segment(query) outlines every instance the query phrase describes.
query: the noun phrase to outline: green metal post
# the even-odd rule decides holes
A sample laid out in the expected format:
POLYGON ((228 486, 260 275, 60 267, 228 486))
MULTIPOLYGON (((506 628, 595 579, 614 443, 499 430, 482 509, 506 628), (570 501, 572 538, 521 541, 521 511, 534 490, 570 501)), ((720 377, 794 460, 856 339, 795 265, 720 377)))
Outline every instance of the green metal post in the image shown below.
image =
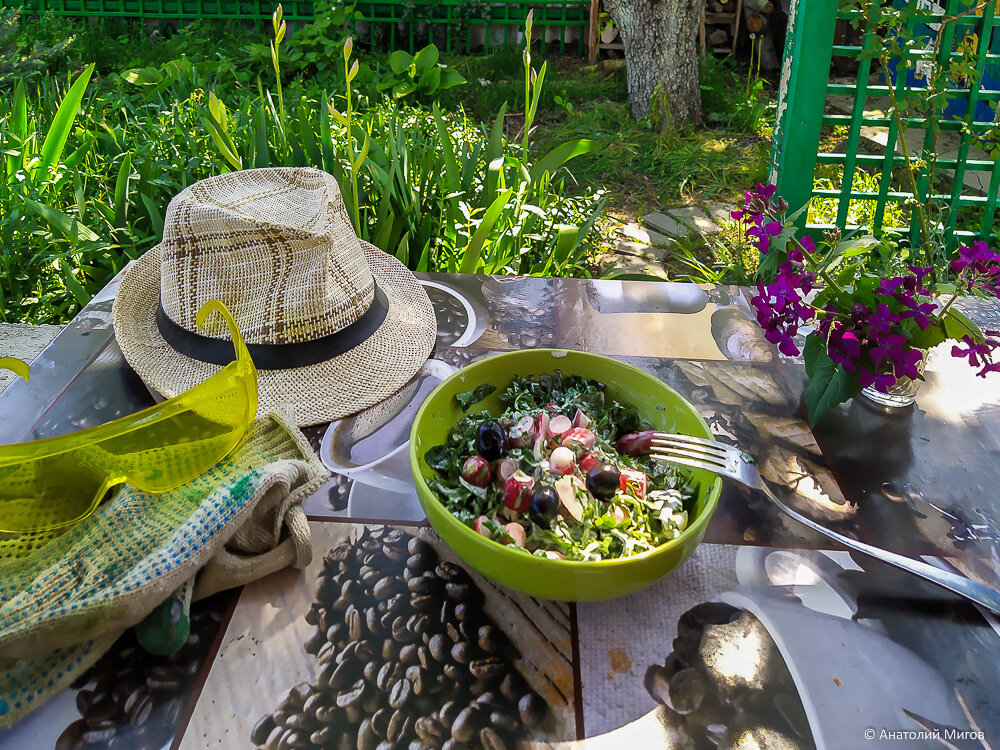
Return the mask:
MULTIPOLYGON (((789 211, 805 206, 811 196, 831 59, 838 0, 793 0, 790 11, 783 68, 780 81, 775 133, 772 147, 769 180, 778 186, 778 192, 789 202, 789 211)), ((798 223, 803 226, 807 218, 804 212, 798 223)))

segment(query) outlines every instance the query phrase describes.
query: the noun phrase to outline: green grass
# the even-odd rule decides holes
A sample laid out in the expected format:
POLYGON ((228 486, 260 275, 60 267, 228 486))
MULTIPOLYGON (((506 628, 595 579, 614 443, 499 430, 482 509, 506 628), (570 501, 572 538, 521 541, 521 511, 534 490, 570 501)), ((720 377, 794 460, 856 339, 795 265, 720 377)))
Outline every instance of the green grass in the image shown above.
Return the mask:
MULTIPOLYGON (((745 73, 713 60, 702 69, 703 106, 709 126, 659 132, 648 121, 632 118, 624 69, 605 72, 585 64, 578 58, 550 58, 548 75, 533 138, 540 151, 579 137, 600 142, 602 149, 574 160, 573 171, 579 184, 607 188, 610 197, 607 212, 629 220, 664 207, 702 202, 740 202, 746 186, 766 180, 774 112, 766 106, 774 95, 762 84, 761 90, 747 92, 745 73)), ((502 50, 485 57, 455 58, 450 61, 469 79, 470 85, 446 92, 449 104, 463 107, 476 118, 486 119, 505 102, 512 113, 523 109, 519 51, 502 50)), ((514 130, 520 126, 512 117, 514 130)))

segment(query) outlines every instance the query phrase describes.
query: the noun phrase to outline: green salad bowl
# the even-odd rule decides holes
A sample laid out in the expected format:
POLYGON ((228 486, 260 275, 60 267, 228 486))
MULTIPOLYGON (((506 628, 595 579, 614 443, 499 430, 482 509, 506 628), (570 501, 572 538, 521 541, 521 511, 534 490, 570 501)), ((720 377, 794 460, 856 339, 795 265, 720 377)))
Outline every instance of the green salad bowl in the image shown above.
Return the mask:
POLYGON ((540 598, 568 601, 595 601, 623 596, 650 585, 678 567, 700 543, 718 503, 722 479, 707 471, 689 470, 697 493, 687 527, 678 537, 650 551, 622 559, 588 562, 544 558, 489 540, 455 518, 426 483, 437 475, 423 458, 429 449, 445 442, 452 427, 465 415, 454 396, 487 383, 496 386, 496 391, 470 408, 473 413, 485 410, 497 416, 504 411, 498 397, 514 377, 556 372, 582 376, 605 383, 607 395, 623 403, 631 403, 652 428, 706 438, 713 438, 705 421, 684 398, 657 378, 641 370, 611 358, 583 352, 549 349, 535 349, 495 355, 467 366, 440 383, 418 410, 410 434, 410 461, 418 497, 430 523, 442 540, 465 562, 495 583, 540 598))

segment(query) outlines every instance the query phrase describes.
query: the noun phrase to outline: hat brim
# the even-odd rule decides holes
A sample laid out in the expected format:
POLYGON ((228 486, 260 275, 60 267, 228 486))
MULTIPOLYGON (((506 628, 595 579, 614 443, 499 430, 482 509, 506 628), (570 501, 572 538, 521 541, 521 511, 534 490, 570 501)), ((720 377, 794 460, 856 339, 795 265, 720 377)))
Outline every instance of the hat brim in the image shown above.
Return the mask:
MULTIPOLYGON (((286 370, 258 370, 259 416, 279 407, 293 405, 297 424, 304 426, 331 421, 357 412, 388 398, 412 378, 429 356, 436 337, 436 319, 429 297, 421 284, 398 259, 365 242, 361 243, 371 273, 389 302, 387 318, 370 337, 350 351, 314 365, 286 370)), ((165 342, 154 320, 160 296, 160 247, 156 245, 127 269, 115 298, 112 317, 115 335, 125 359, 149 387, 166 397, 172 397, 200 383, 220 370, 219 366, 186 357, 165 342)))

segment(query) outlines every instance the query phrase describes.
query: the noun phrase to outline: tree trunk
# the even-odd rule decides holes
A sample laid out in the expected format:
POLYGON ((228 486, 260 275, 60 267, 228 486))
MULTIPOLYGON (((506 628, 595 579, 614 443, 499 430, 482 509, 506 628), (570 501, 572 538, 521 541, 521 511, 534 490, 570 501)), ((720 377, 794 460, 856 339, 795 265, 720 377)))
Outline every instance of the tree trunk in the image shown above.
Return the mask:
POLYGON ((698 27, 705 0, 605 0, 605 5, 621 35, 624 47, 630 103, 635 117, 643 117, 653 106, 662 116, 661 125, 700 124, 702 120, 698 74, 699 70, 697 43, 698 27))

